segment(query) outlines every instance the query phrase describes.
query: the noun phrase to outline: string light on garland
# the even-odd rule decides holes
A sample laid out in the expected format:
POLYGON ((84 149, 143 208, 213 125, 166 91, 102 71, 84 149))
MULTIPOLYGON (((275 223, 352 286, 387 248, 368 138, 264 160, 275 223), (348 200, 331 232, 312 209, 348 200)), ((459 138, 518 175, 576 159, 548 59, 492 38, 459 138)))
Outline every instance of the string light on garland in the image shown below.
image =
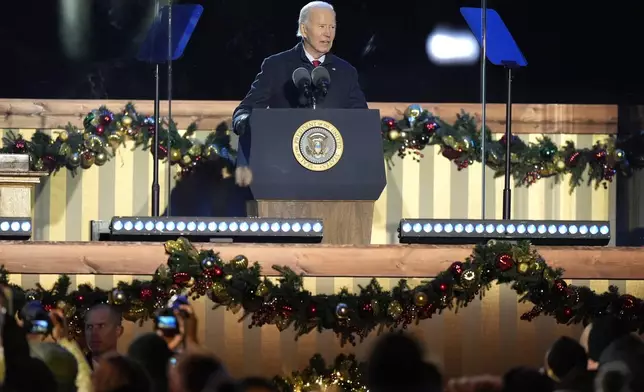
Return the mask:
MULTIPOLYGON (((617 174, 627 177, 631 176, 633 172, 644 168, 644 132, 624 137, 609 137, 589 148, 577 148, 572 141, 565 142, 562 146, 558 146, 549 138, 544 136, 535 143, 527 143, 514 134, 508 142, 504 134, 497 140, 493 140, 491 131, 486 128, 486 164, 499 175, 504 175, 506 146, 509 141, 511 150, 512 174, 517 186, 530 186, 542 178, 554 177, 558 183, 566 175, 570 175, 569 185, 571 190, 584 183, 584 175, 587 171, 587 184, 606 187, 617 174)), ((475 118, 468 113, 460 112, 453 124, 446 123, 418 105, 410 105, 399 120, 389 117, 382 118, 381 127, 387 162, 391 165, 393 156, 405 157, 411 155, 416 161, 423 157, 422 150, 429 145, 439 145, 442 156, 454 162, 459 170, 465 169, 473 163, 482 161, 480 148, 481 132, 475 118)))
MULTIPOLYGON (((154 118, 137 112, 135 106, 129 102, 122 110, 114 112, 103 106, 88 113, 83 120, 83 128, 79 129, 71 124, 61 127, 61 131, 55 132, 53 136, 41 130, 37 130, 30 140, 26 140, 19 134, 9 131, 3 139, 3 146, 0 153, 30 154, 31 170, 54 173, 64 168, 76 173, 79 167, 86 170, 94 166, 103 166, 128 141, 133 142, 135 148, 153 151, 151 144, 156 130, 154 118)), ((191 172, 200 164, 224 158, 229 163, 224 169, 229 174, 235 160, 236 154, 230 143, 230 133, 226 124, 222 123, 201 142, 193 138, 198 126, 192 122, 182 135, 172 120, 161 119, 158 128, 160 144, 159 149, 160 159, 168 159, 180 168, 179 174, 186 174, 191 172)))
MULTIPOLYGON (((13 286, 23 301, 37 299, 50 308, 64 303, 73 331, 81 331, 84 312, 95 303, 111 303, 122 311, 126 320, 142 323, 164 306, 173 294, 187 293, 195 299, 205 295, 218 307, 223 306, 233 312, 243 311, 243 318, 250 317, 249 328, 274 325, 281 331, 293 327, 297 337, 315 331, 332 330, 342 342, 354 344, 374 331, 404 329, 410 325, 446 311, 456 310, 483 296, 492 283, 509 284, 520 296, 520 301, 533 303, 534 307, 520 317, 527 321, 541 315, 553 316, 559 323, 580 323, 607 314, 613 314, 631 325, 633 329, 644 330, 644 301, 629 295, 621 295, 615 287, 600 295, 586 287, 569 285, 562 279, 563 270, 551 268, 528 242, 516 244, 492 241, 475 247, 470 257, 463 261, 456 261, 446 270, 433 279, 411 288, 404 278, 391 290, 384 290, 375 278, 354 294, 345 289, 333 295, 313 295, 303 287, 303 277, 285 267, 272 267, 281 276, 278 282, 266 279, 258 263, 251 264, 243 254, 225 262, 214 250, 198 250, 185 238, 165 243, 168 262, 159 266, 151 280, 135 280, 130 283, 123 282, 106 291, 83 284, 70 293, 69 277, 62 275, 49 291, 40 286, 26 290, 13 286)), ((8 282, 8 271, 1 269, 0 282, 8 282)))
POLYGON ((320 354, 315 354, 310 360, 308 365, 304 370, 293 372, 290 376, 284 377, 274 377, 273 382, 280 392, 309 392, 332 391, 355 392, 369 392, 364 381, 364 374, 365 364, 357 361, 355 355, 346 355, 342 354, 336 357, 332 365, 327 365, 320 354))

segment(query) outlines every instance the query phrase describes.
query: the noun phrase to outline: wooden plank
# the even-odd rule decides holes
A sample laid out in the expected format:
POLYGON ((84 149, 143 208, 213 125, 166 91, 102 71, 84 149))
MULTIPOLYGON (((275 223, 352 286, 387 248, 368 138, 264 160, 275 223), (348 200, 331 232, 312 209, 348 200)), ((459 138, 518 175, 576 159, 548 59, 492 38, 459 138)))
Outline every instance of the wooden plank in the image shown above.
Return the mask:
MULTIPOLYGON (((617 105, 571 105, 549 104, 514 104, 513 109, 513 131, 517 134, 533 133, 556 134, 612 134, 617 132, 617 105)), ((0 128, 44 129, 57 128, 68 123, 81 127, 83 117, 91 110, 104 105, 113 110, 120 110, 128 101, 118 100, 97 101, 93 100, 50 100, 0 99, 0 113, 5 114, 0 119, 0 128)), ((221 121, 229 121, 238 101, 172 101, 172 115, 181 128, 196 120, 202 130, 214 129, 221 121)), ((449 122, 453 122, 461 109, 480 118, 481 104, 445 104, 425 103, 420 105, 449 122)), ((488 104, 487 109, 487 124, 494 132, 503 133, 505 124, 505 104, 488 104)), ((397 103, 370 103, 370 107, 381 111, 381 116, 399 116, 410 103, 397 103)), ((136 107, 142 113, 153 114, 153 101, 136 101, 136 107)), ((161 109, 162 115, 167 115, 167 102, 162 102, 161 109)))
MULTIPOLYGON (((472 246, 389 245, 353 246, 324 245, 262 244, 200 244, 199 246, 217 250, 225 260, 240 254, 245 254, 252 262, 257 261, 262 265, 267 275, 272 275, 272 265, 284 265, 308 276, 325 277, 431 277, 447 269, 453 261, 462 260, 471 254, 472 246)), ((81 242, 7 242, 0 242, 0 262, 12 273, 56 274, 61 273, 78 274, 151 275, 159 265, 166 262, 163 244, 157 243, 81 242)), ((565 277, 569 279, 644 279, 644 248, 584 247, 539 247, 539 251, 551 266, 566 269, 565 277)))

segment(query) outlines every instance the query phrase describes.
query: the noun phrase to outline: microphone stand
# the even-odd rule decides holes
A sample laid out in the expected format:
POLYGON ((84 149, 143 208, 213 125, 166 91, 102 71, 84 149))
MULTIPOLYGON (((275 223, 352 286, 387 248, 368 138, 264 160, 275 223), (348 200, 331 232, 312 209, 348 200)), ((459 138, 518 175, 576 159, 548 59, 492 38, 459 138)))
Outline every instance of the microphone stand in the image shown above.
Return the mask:
MULTIPOLYGON (((167 83, 168 105, 168 111, 169 127, 172 120, 172 105, 173 83, 173 74, 172 31, 172 0, 168 0, 168 44, 167 83)), ((168 153, 167 160, 167 182, 166 186, 167 192, 166 203, 167 201, 166 216, 169 217, 171 213, 171 207, 170 198, 171 192, 172 170, 170 158, 171 140, 170 131, 167 134, 167 149, 168 153)))

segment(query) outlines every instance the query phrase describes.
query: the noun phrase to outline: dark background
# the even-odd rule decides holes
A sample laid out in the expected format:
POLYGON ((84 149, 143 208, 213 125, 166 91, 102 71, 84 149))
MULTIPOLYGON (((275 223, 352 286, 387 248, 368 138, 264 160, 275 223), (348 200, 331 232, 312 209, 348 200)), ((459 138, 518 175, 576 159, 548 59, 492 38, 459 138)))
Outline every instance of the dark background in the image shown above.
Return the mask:
MULTIPOLYGON (((637 2, 591 3, 579 1, 540 1, 490 0, 488 6, 500 12, 528 60, 530 66, 518 75, 515 85, 515 102, 640 103, 644 100, 640 58, 642 49, 641 14, 637 2)), ((154 94, 152 67, 135 61, 138 32, 146 28, 145 10, 154 5, 154 0, 77 0, 92 3, 88 52, 83 60, 69 60, 62 48, 59 33, 58 0, 23 0, 3 2, 0 14, 1 48, 0 96, 4 98, 119 99, 152 99, 154 94)), ((427 36, 438 23, 464 27, 459 11, 460 6, 481 6, 479 1, 432 0, 406 1, 343 0, 334 4, 338 15, 338 31, 334 52, 351 62, 359 71, 363 87, 369 101, 436 102, 480 102, 479 65, 439 67, 429 62, 424 49, 427 36)), ((240 100, 246 92, 264 56, 295 46, 298 11, 307 1, 279 0, 193 0, 174 3, 200 3, 205 11, 184 57, 174 64, 174 99, 240 100)), ((503 102, 505 89, 502 70, 489 66, 489 102, 503 102)))

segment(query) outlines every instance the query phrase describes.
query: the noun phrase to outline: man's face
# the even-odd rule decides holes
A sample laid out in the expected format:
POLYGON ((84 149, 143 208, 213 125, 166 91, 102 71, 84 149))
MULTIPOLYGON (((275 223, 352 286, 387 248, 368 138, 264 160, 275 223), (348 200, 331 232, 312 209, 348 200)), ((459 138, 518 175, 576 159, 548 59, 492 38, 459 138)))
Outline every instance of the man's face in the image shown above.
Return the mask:
POLYGON ((322 8, 315 8, 310 11, 309 17, 307 22, 301 26, 302 35, 308 47, 317 53, 310 53, 321 57, 321 56, 327 53, 331 50, 335 36, 336 30, 336 22, 335 13, 333 10, 322 8))
POLYGON ((86 342, 92 353, 99 355, 116 350, 118 339, 121 333, 121 326, 116 323, 108 309, 102 308, 98 308, 90 311, 87 315, 85 326, 85 336, 86 342))

